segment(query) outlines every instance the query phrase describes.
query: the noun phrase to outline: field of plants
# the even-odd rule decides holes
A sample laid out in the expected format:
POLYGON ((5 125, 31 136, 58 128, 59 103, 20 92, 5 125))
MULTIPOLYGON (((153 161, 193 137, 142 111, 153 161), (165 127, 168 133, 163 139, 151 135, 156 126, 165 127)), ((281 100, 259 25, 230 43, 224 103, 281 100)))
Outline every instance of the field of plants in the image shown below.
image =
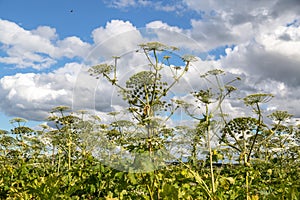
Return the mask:
POLYGON ((103 121, 102 116, 96 115, 84 110, 74 111, 69 107, 62 105, 49 110, 49 118, 38 128, 27 127, 25 118, 15 118, 11 120, 12 127, 10 131, 0 130, 0 199, 135 199, 159 200, 196 199, 240 199, 253 200, 288 199, 295 200, 300 198, 300 125, 292 122, 293 116, 286 111, 278 110, 266 114, 264 107, 274 98, 272 94, 261 93, 249 94, 240 99, 249 110, 249 115, 236 116, 226 113, 222 104, 238 90, 239 77, 227 78, 224 71, 217 69, 210 70, 198 77, 206 81, 211 86, 185 92, 193 102, 175 96, 172 91, 189 70, 196 57, 184 54, 180 58, 184 65, 177 66, 172 64, 176 49, 157 42, 151 42, 138 46, 148 63, 148 69, 136 72, 123 83, 118 80, 119 61, 122 57, 114 57, 114 64, 104 63, 89 68, 90 78, 105 80, 118 90, 119 94, 127 106, 123 112, 109 112, 110 122, 103 121), (175 123, 179 111, 183 111, 191 123, 187 125, 175 123), (166 71, 172 75, 166 78, 166 71))

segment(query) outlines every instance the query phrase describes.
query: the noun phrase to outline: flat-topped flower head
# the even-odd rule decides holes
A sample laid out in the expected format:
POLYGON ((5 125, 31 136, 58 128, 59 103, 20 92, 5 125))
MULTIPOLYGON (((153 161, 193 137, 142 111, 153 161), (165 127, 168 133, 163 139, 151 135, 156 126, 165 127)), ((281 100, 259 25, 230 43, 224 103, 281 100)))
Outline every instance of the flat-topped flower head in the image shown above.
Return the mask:
POLYGON ((109 65, 105 63, 106 64, 100 64, 92 67, 87 71, 89 72, 91 76, 96 76, 102 74, 108 74, 113 70, 113 66, 111 65, 109 65))
POLYGON ((252 105, 260 103, 266 103, 270 101, 274 96, 272 94, 260 93, 256 93, 258 94, 253 94, 249 95, 244 98, 244 103, 247 105, 252 105))

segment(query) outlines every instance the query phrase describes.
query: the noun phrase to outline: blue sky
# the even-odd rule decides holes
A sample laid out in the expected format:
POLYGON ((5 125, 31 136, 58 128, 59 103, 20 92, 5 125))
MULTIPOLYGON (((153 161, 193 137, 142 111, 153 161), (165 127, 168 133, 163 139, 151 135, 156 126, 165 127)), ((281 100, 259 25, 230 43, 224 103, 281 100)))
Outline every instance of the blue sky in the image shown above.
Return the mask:
MULTIPOLYGON (((116 19, 125 21, 129 20, 133 24, 138 27, 144 27, 146 23, 162 19, 170 25, 180 25, 182 27, 186 28, 190 27, 189 21, 194 12, 184 12, 180 14, 177 14, 173 12, 163 12, 150 8, 145 7, 121 8, 120 9, 112 7, 100 0, 89 0, 88 2, 81 0, 68 0, 58 1, 60 0, 46 1, 32 0, 28 1, 14 0, 9 1, 7 0, 2 0, 0 3, 1 18, 9 20, 21 24, 24 29, 33 29, 41 25, 45 25, 55 27, 60 36, 61 37, 74 36, 78 36, 85 41, 91 41, 90 34, 92 30, 100 26, 104 26, 109 21, 116 19)), ((195 13, 194 16, 200 18, 195 13)))
MULTIPOLYGON (((39 124, 47 115, 47 111, 54 107, 62 104, 72 106, 72 97, 83 68, 96 61, 99 56, 110 56, 110 52, 120 54, 135 49, 135 41, 144 41, 145 37, 142 33, 145 27, 159 30, 155 33, 159 41, 181 46, 195 53, 195 49, 192 43, 196 43, 201 51, 207 54, 209 58, 198 63, 201 67, 200 72, 213 68, 221 68, 230 74, 244 77, 243 82, 239 84, 240 91, 238 95, 242 96, 255 92, 273 93, 276 97, 268 107, 270 111, 274 109, 287 110, 296 116, 300 117, 299 101, 300 97, 300 27, 300 2, 296 0, 268 0, 256 2, 244 0, 188 0, 166 1, 126 0, 103 1, 99 0, 48 0, 0 0, 0 129, 10 129, 9 119, 16 117, 22 117, 32 121, 30 125, 39 124), (186 36, 177 38, 178 34, 186 36), (167 35, 163 30, 170 31, 167 35), (125 39, 121 40, 120 33, 125 39), (124 37, 125 32, 130 33, 124 37)), ((108 106, 107 102, 115 102, 115 107, 122 107, 122 103, 107 94, 111 91, 105 89, 105 83, 100 83, 104 87, 99 89, 101 103, 95 107, 97 111, 104 112, 108 106)), ((227 101, 225 107, 236 116, 245 114, 241 104, 233 101, 227 101)), ((185 78, 191 86, 197 85, 197 80, 192 73, 185 78)), ((78 100, 77 104, 83 106, 89 103, 78 100)), ((85 85, 91 85, 96 84, 93 82, 85 85)))

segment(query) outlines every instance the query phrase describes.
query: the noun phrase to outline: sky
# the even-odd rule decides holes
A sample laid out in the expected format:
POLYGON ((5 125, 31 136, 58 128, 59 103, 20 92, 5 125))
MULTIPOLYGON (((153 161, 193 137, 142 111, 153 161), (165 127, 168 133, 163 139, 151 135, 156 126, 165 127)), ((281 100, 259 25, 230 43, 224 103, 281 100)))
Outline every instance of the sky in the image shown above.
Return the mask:
MULTIPOLYGON (((145 66, 145 59, 134 53, 138 44, 151 40, 155 40, 178 47, 199 57, 197 62, 174 93, 182 93, 206 84, 199 83, 199 75, 210 69, 220 68, 233 77, 238 76, 242 78, 238 86, 237 96, 241 98, 252 93, 270 93, 275 96, 266 107, 266 113, 276 109, 289 111, 296 118, 300 118, 300 0, 185 0, 169 1, 123 0, 104 1, 98 0, 0 0, 0 129, 10 130, 9 120, 15 117, 21 117, 29 120, 32 126, 44 122, 53 106, 67 105, 74 109, 84 109, 93 110, 99 113, 120 109, 125 104, 116 96, 117 91, 110 87, 108 83, 93 79, 85 73, 90 66, 106 61, 110 62, 113 55, 122 55, 120 75, 123 81, 140 66, 145 66)), ((226 110, 236 116, 248 114, 240 101, 231 99, 225 102, 226 110)))

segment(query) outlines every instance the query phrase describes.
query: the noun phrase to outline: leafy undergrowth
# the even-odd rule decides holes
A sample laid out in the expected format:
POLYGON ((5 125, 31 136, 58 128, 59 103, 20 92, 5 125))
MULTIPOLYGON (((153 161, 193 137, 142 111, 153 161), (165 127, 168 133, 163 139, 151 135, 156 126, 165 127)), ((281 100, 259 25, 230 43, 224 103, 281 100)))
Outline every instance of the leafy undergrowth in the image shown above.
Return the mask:
MULTIPOLYGON (((132 173, 119 171, 104 165, 87 151, 72 149, 71 158, 68 158, 68 145, 61 140, 55 144, 61 149, 50 154, 46 149, 45 144, 34 140, 40 133, 36 132, 36 136, 19 138, 7 132, 2 132, 1 137, 0 199, 7 199, 248 199, 268 199, 297 199, 300 195, 300 168, 298 159, 284 157, 284 159, 275 158, 268 160, 254 160, 249 167, 241 164, 226 164, 214 167, 216 192, 212 192, 209 163, 205 160, 198 163, 180 162, 171 163, 160 169, 149 172, 132 173), (246 177, 250 188, 246 189, 246 177)), ((34 134, 34 130, 29 130, 34 134)))

